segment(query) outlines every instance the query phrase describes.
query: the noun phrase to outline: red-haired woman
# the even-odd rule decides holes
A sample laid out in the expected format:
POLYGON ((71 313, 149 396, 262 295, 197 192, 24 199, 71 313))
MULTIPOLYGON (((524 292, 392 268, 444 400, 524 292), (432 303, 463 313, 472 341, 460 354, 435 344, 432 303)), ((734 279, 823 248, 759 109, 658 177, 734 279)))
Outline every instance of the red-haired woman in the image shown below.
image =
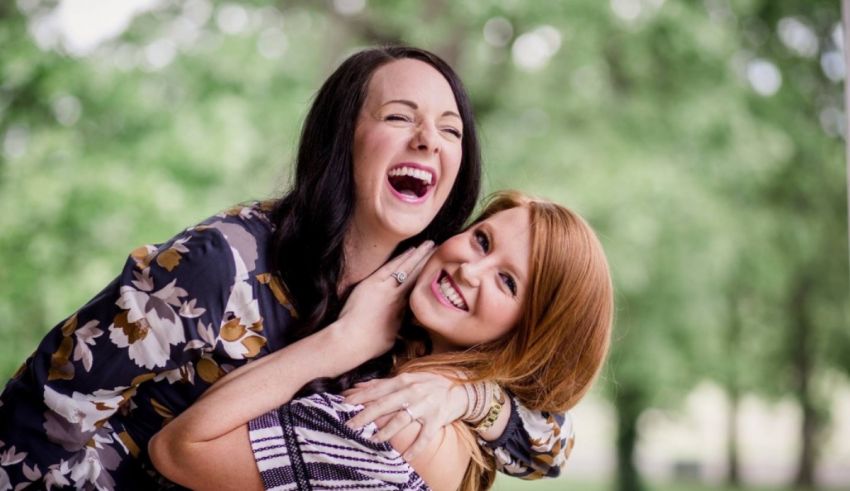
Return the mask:
MULTIPOLYGON (((370 384, 367 379, 393 371, 403 377, 423 371, 443 371, 456 380, 454 395, 467 403, 457 419, 475 423, 477 431, 485 431, 503 416, 519 410, 500 389, 508 391, 527 408, 561 413, 575 405, 590 387, 605 358, 609 344, 613 307, 612 286, 604 253, 592 229, 576 214, 551 202, 533 200, 516 193, 500 193, 471 227, 441 244, 425 262, 426 248, 411 251, 388 263, 354 290, 339 319, 326 329, 230 374, 153 438, 150 449, 154 463, 164 475, 182 485, 200 489, 348 489, 364 487, 387 489, 487 489, 495 477, 491 459, 481 454, 469 425, 457 424, 438 429, 440 436, 422 451, 410 456, 409 448, 419 429, 417 401, 386 397, 375 415, 390 407, 394 414, 382 417, 380 431, 359 403, 369 398, 361 391, 349 391, 346 398, 324 392, 302 396, 284 405, 304 386, 318 377, 346 378, 370 384), (409 287, 397 281, 399 271, 418 278, 409 295, 409 318, 398 339, 395 330, 375 329, 388 323, 350 323, 383 299, 395 299, 409 287), (387 443, 381 443, 392 425, 407 426, 387 443)), ((558 431, 557 425, 532 429, 532 436, 547 440, 546 432, 558 431)))

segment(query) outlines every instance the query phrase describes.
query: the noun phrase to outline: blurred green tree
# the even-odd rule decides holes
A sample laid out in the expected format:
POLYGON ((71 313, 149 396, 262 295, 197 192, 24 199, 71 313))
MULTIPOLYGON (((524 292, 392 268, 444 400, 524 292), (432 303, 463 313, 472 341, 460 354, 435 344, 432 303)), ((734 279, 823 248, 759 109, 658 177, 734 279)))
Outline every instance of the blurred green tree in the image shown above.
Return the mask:
MULTIPOLYGON (((611 360, 601 378, 617 412, 618 489, 642 489, 634 454, 640 438, 640 416, 648 407, 674 407, 697 382, 711 377, 725 386, 734 409, 740 394, 793 395, 804 411, 799 483, 810 484, 819 438, 828 421, 822 383, 836 371, 850 375, 847 239, 842 136, 847 128, 841 102, 842 48, 836 37, 837 2, 822 0, 707 0, 700 2, 633 0, 550 2, 346 2, 163 2, 135 19, 126 32, 85 53, 67 46, 51 22, 55 1, 22 0, 0 4, 0 231, 0 374, 10 375, 49 327, 95 294, 119 269, 127 252, 141 243, 157 241, 235 202, 272 196, 284 188, 301 121, 314 91, 336 62, 359 45, 402 41, 435 50, 457 67, 470 89, 481 129, 487 189, 519 188, 558 200, 584 214, 600 233, 612 264, 619 305, 611 360)), ((730 427, 730 469, 736 468, 734 425, 730 427)))

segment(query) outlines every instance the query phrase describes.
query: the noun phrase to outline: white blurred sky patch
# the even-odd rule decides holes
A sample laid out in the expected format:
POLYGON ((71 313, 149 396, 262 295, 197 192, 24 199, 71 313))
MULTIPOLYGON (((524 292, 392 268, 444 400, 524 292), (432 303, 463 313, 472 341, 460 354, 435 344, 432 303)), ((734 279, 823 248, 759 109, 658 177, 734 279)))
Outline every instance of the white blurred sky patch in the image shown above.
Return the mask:
POLYGON ((103 42, 121 35, 129 26, 135 16, 158 7, 163 2, 159 0, 62 0, 56 8, 46 13, 38 13, 32 6, 33 2, 29 0, 19 0, 19 7, 22 11, 31 13, 29 29, 39 47, 45 50, 57 48, 61 45, 69 54, 76 56, 84 56, 90 53, 103 42))

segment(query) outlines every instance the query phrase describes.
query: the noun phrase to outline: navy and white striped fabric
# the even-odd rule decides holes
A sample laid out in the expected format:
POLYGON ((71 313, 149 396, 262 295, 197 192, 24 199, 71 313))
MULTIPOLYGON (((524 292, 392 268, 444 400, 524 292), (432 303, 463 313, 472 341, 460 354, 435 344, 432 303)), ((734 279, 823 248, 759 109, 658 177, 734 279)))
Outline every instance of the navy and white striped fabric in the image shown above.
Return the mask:
POLYGON ((401 490, 430 490, 423 480, 389 443, 375 443, 367 440, 376 430, 374 423, 355 431, 344 424, 363 407, 344 403, 342 396, 327 394, 317 394, 295 400, 249 422, 249 434, 255 459, 266 489, 283 491, 332 490, 343 489, 352 491, 401 490))

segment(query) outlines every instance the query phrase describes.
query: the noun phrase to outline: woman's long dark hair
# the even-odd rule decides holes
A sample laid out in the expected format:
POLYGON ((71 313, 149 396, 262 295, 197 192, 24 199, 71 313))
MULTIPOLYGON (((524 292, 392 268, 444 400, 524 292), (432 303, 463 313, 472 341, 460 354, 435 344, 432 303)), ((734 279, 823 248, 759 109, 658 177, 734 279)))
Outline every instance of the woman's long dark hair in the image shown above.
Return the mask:
POLYGON ((287 344, 310 335, 335 320, 349 291, 338 294, 338 287, 345 265, 344 238, 354 212, 353 147, 355 126, 366 95, 370 78, 378 68, 392 61, 409 58, 425 62, 440 72, 450 85, 463 123, 462 158, 457 178, 445 203, 429 226, 421 233, 401 243, 397 251, 429 239, 439 243, 460 230, 472 212, 479 195, 481 164, 480 152, 470 100, 458 76, 446 62, 430 52, 412 47, 391 46, 361 51, 347 58, 322 85, 306 118, 302 131, 293 186, 285 195, 274 203, 270 218, 277 227, 270 246, 273 269, 280 275, 298 314, 297 322, 285 334, 287 344))

